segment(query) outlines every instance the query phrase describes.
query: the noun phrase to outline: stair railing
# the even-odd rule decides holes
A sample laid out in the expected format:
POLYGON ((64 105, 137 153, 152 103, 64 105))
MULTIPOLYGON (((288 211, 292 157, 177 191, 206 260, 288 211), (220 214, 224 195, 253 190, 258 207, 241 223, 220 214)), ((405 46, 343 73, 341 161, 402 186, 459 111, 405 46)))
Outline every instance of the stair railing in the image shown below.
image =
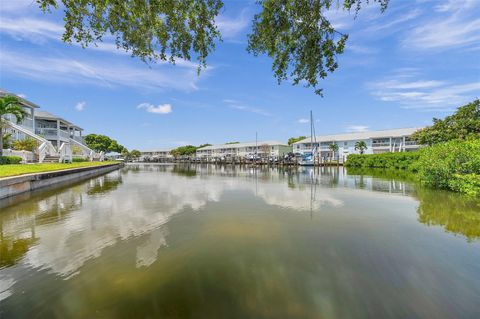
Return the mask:
POLYGON ((76 145, 81 148, 82 151, 84 155, 85 156, 90 160, 88 161, 93 161, 95 154, 95 152, 91 149, 85 145, 78 141, 72 138, 70 138, 69 141, 70 144, 72 144, 76 145))
POLYGON ((71 162, 72 160, 72 152, 70 146, 70 144, 66 143, 62 143, 59 149, 59 154, 60 156, 59 161, 60 163, 67 162, 71 162))
POLYGON ((42 137, 39 136, 27 129, 8 120, 4 120, 4 124, 12 129, 22 133, 27 136, 37 141, 40 145, 38 148, 39 163, 42 163, 44 159, 47 155, 56 156, 59 154, 51 142, 42 137))
POLYGON ((38 162, 42 164, 47 154, 47 142, 43 142, 38 148, 38 162))

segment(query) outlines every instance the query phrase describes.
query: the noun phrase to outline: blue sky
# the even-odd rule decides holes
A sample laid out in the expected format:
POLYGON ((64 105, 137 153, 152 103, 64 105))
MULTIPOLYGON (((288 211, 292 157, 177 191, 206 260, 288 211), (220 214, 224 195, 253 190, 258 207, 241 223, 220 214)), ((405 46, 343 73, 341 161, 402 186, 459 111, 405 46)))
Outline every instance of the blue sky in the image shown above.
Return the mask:
POLYGON ((274 139, 284 141, 293 136, 309 134, 308 111, 313 110, 318 134, 430 125, 432 117, 443 117, 451 113, 455 108, 480 96, 480 0, 427 0, 407 1, 391 0, 388 10, 381 15, 378 5, 372 3, 356 17, 340 10, 327 13, 338 30, 351 34, 344 53, 339 59, 340 68, 321 82, 324 92, 323 98, 314 94, 313 89, 290 85, 289 81, 278 85, 271 71, 271 61, 266 57, 255 57, 246 53, 247 37, 252 17, 259 8, 253 1, 227 1, 217 22, 225 40, 208 59, 209 67, 197 76, 195 62, 180 61, 174 66, 163 63, 149 66, 106 41, 97 47, 83 49, 77 45, 61 43, 62 21, 61 11, 44 15, 32 0, 2 0, 0 4, 0 87, 23 96, 50 112, 57 114, 83 127, 87 133, 108 134, 130 149, 168 148, 186 144, 217 143, 254 140, 257 131, 260 140, 274 139))

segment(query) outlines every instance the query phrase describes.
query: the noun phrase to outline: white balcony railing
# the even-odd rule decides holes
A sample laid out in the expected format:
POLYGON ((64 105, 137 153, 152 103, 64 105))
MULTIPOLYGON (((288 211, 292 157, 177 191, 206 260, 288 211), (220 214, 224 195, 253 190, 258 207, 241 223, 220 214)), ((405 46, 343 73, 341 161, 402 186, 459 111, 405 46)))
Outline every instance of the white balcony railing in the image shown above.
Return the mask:
POLYGON ((388 142, 384 143, 374 143, 373 142, 372 147, 390 147, 390 143, 388 142))
POLYGON ((29 117, 25 117, 21 122, 17 124, 17 122, 16 117, 12 114, 7 114, 3 117, 7 120, 13 123, 21 126, 28 129, 28 130, 33 131, 33 119, 32 119, 29 117))
POLYGON ((37 128, 35 131, 36 134, 43 136, 48 139, 57 139, 58 135, 61 139, 67 140, 70 138, 70 134, 66 131, 62 130, 58 130, 55 128, 37 128))

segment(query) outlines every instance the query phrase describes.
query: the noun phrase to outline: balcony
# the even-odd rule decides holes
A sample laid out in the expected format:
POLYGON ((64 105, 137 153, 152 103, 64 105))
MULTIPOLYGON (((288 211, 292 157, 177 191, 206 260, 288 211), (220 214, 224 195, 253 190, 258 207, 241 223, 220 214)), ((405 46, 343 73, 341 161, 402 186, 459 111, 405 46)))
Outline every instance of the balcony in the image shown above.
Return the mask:
POLYGON ((37 128, 35 131, 36 134, 44 137, 45 139, 50 140, 56 140, 59 136, 60 140, 66 141, 70 138, 70 134, 66 131, 62 130, 58 130, 55 128, 37 128))
POLYGON ((388 142, 385 142, 381 143, 372 143, 372 147, 374 148, 377 147, 387 148, 385 147, 390 147, 390 143, 388 142))
MULTIPOLYGON (((18 125, 19 125, 31 131, 33 131, 33 119, 29 117, 25 117, 18 125)), ((17 124, 17 122, 16 117, 12 114, 7 114, 3 117, 7 120, 15 124, 17 124)))

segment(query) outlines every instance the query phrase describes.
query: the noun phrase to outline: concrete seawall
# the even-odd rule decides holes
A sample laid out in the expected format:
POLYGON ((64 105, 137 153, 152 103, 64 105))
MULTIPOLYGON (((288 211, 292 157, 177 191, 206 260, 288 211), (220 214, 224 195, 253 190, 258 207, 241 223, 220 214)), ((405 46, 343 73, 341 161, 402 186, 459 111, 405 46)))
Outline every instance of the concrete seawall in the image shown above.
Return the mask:
POLYGON ((0 199, 2 199, 49 186, 55 185, 59 185, 85 179, 104 174, 111 171, 116 170, 123 167, 123 163, 105 165, 89 167, 84 167, 64 170, 29 174, 3 178, 0 179, 0 199))

